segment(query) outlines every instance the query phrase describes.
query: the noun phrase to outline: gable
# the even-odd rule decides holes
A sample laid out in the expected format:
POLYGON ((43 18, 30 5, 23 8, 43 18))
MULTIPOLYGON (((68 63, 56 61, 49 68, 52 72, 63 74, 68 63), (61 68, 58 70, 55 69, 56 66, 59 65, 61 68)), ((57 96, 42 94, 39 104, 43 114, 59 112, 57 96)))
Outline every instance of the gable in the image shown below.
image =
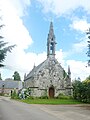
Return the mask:
POLYGON ((25 80, 27 80, 34 77, 35 75, 42 74, 42 75, 45 74, 45 71, 49 71, 49 73, 53 70, 55 71, 53 72, 58 72, 58 75, 59 73, 62 77, 64 75, 62 75, 64 70, 58 61, 54 58, 47 58, 46 60, 37 66, 33 68, 31 72, 26 76, 25 80))

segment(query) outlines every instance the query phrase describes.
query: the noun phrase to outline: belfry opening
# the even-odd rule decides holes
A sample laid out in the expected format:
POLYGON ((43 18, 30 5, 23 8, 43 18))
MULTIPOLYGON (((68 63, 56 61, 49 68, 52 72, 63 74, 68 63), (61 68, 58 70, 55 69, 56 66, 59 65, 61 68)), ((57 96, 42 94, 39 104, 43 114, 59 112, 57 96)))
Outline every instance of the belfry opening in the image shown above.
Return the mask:
POLYGON ((24 81, 24 87, 26 88, 30 88, 31 90, 31 96, 39 97, 44 96, 48 95, 47 96, 47 97, 52 98, 53 98, 57 97, 60 93, 64 93, 66 95, 71 95, 72 90, 71 81, 71 76, 70 65, 68 68, 68 72, 67 74, 61 65, 55 57, 56 45, 56 40, 54 32, 53 22, 50 22, 49 32, 47 38, 47 56, 46 60, 41 63, 37 66, 34 66, 32 70, 26 75, 25 74, 24 81))

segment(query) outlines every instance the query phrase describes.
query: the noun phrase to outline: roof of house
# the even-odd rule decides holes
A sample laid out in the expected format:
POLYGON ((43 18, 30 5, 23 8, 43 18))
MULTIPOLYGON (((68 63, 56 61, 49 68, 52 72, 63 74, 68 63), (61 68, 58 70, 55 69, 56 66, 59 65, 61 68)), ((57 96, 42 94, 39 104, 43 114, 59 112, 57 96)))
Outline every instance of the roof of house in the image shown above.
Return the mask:
POLYGON ((2 88, 4 84, 4 88, 19 88, 17 89, 22 88, 22 81, 18 81, 10 80, 6 80, 4 81, 0 80, 0 88, 2 88))

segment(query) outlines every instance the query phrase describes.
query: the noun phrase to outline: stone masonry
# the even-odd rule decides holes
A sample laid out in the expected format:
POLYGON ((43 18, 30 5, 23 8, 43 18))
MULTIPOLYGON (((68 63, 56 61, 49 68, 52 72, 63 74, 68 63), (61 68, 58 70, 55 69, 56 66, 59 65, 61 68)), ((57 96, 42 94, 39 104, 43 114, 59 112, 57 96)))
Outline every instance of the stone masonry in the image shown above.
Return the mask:
POLYGON ((34 66, 34 67, 30 73, 25 76, 24 79, 24 87, 26 88, 30 88, 31 90, 31 96, 41 97, 42 96, 47 96, 51 98, 56 97, 60 94, 62 93, 66 95, 71 95, 71 88, 72 90, 71 83, 71 76, 70 67, 68 67, 68 73, 65 72, 65 71, 55 57, 55 47, 56 43, 55 38, 53 27, 53 23, 51 21, 50 25, 49 34, 48 33, 47 44, 47 59, 43 62, 37 66, 34 66))

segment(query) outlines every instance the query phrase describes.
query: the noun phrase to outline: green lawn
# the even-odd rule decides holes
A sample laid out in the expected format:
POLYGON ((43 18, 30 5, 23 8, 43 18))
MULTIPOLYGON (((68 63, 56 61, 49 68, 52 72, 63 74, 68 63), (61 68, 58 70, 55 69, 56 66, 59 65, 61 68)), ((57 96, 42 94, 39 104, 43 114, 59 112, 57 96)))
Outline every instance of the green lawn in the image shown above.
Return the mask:
POLYGON ((51 104, 55 105, 62 104, 80 104, 82 103, 72 99, 26 99, 24 100, 20 100, 20 101, 30 104, 51 104))

